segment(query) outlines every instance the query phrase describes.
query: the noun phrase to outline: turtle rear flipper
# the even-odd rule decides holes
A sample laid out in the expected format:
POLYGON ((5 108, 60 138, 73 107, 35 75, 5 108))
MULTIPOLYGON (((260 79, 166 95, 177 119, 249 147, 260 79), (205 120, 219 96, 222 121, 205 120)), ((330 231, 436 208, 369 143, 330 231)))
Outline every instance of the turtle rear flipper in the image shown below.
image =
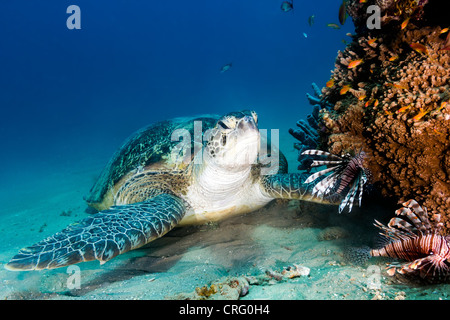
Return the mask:
POLYGON ((142 246, 164 235, 180 222, 186 212, 187 206, 185 201, 173 195, 164 193, 143 202, 128 205, 114 206, 107 210, 102 211, 71 226, 31 246, 20 250, 5 267, 10 270, 33 270, 50 269, 67 266, 73 264, 97 259, 102 264, 118 255, 142 246))

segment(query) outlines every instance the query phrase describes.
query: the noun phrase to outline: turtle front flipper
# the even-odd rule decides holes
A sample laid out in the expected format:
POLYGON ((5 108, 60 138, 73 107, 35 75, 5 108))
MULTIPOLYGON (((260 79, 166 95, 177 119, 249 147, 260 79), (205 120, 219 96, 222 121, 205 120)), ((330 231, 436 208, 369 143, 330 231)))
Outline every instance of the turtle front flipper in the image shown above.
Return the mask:
POLYGON ((312 183, 306 183, 310 174, 306 173, 293 173, 289 174, 285 173, 286 174, 267 175, 262 177, 261 182, 261 190, 268 196, 275 199, 295 199, 326 204, 338 205, 343 198, 338 194, 333 193, 325 196, 318 196, 313 192, 314 184, 312 183))
POLYGON ((37 270, 58 268, 85 261, 98 260, 102 264, 120 254, 140 247, 164 235, 179 223, 183 217, 188 206, 184 200, 173 195, 164 193, 143 202, 126 205, 114 206, 107 210, 102 211, 75 224, 31 246, 20 250, 5 267, 10 270, 37 270))

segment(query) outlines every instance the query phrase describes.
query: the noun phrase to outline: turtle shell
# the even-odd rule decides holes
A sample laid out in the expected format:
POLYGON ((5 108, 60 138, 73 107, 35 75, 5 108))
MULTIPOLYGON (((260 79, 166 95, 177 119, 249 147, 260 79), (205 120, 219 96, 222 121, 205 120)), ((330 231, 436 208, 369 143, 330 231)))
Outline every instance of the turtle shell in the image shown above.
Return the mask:
POLYGON ((126 178, 126 177, 142 170, 151 170, 163 172, 178 170, 182 170, 189 164, 195 152, 191 152, 191 157, 180 154, 184 161, 180 163, 179 158, 173 156, 176 152, 181 151, 179 136, 173 134, 178 129, 183 129, 189 131, 191 139, 190 146, 192 151, 196 150, 194 146, 195 141, 202 142, 202 137, 194 137, 194 125, 197 121, 201 123, 202 134, 208 129, 214 127, 220 116, 214 115, 205 115, 192 118, 177 118, 155 123, 141 129, 132 134, 114 154, 102 172, 85 199, 90 206, 98 210, 105 210, 113 204, 113 193, 126 178))

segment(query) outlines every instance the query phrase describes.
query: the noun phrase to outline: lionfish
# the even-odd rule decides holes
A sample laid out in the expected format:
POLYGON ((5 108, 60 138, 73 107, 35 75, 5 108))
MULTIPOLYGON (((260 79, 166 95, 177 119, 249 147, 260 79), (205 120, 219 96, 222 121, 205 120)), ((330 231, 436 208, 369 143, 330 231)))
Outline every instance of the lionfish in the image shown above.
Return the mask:
POLYGON ((353 248, 347 252, 347 257, 360 264, 366 261, 371 257, 387 257, 407 261, 403 263, 392 263, 387 265, 387 272, 390 277, 396 274, 407 276, 410 280, 417 279, 430 283, 448 282, 450 279, 450 235, 442 235, 441 232, 443 225, 440 221, 440 215, 437 214, 433 215, 434 222, 429 222, 427 210, 424 206, 423 209, 414 199, 403 203, 403 207, 395 211, 395 215, 404 217, 396 217, 391 219, 387 226, 376 220, 374 224, 377 228, 382 229, 380 233, 386 242, 380 249, 371 249, 367 247, 359 248, 353 248))
POLYGON ((374 225, 381 230, 380 234, 388 240, 388 243, 380 249, 371 249, 369 254, 373 257, 377 256, 388 257, 409 261, 399 265, 392 264, 388 266, 387 272, 391 277, 396 273, 410 275, 415 275, 423 279, 435 282, 450 280, 450 235, 441 235, 441 230, 443 225, 440 221, 440 214, 434 214, 432 224, 428 218, 427 208, 420 206, 414 199, 403 203, 403 207, 395 211, 396 216, 405 216, 409 221, 402 218, 392 218, 386 227, 376 219, 374 225))
POLYGON ((310 183, 323 176, 329 174, 313 187, 312 194, 321 197, 327 196, 331 194, 342 194, 348 187, 349 190, 342 201, 339 207, 339 214, 348 206, 349 213, 352 209, 356 196, 358 196, 358 202, 361 207, 363 188, 368 179, 369 171, 363 165, 365 154, 362 150, 353 157, 348 153, 341 157, 321 150, 306 150, 301 155, 320 156, 325 157, 325 160, 313 160, 312 167, 327 165, 327 168, 313 174, 306 179, 305 183, 310 183))

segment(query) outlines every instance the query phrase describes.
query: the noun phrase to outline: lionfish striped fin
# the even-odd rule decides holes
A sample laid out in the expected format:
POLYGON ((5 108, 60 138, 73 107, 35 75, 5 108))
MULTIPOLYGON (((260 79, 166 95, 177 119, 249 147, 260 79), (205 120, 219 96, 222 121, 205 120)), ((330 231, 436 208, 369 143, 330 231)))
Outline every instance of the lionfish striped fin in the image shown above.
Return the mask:
POLYGON ((312 191, 313 194, 317 194, 318 196, 322 196, 328 194, 330 190, 332 190, 336 181, 338 177, 339 172, 335 172, 325 178, 315 185, 312 191))
POLYGON ((386 271, 389 276, 394 276, 394 275, 396 271, 396 267, 394 266, 390 266, 390 264, 387 268, 386 266, 386 271))
POLYGON ((359 187, 359 183, 354 183, 342 202, 341 203, 339 206, 339 213, 341 213, 347 205, 348 203, 349 207, 349 211, 350 213, 353 205, 354 199, 356 195, 358 187, 359 187))
POLYGON ((303 155, 312 155, 325 156, 329 158, 329 159, 338 160, 342 160, 342 158, 338 156, 325 151, 313 149, 309 149, 311 150, 306 150, 300 154, 303 155))
POLYGON ((403 207, 401 208, 396 210, 395 213, 398 216, 406 216, 413 224, 415 228, 419 229, 421 222, 419 218, 408 208, 407 207, 403 207))
POLYGON ((316 167, 314 166, 330 165, 337 166, 343 163, 343 161, 333 161, 323 160, 314 160, 311 166, 316 167))
POLYGON ((365 157, 365 153, 361 151, 357 155, 353 156, 349 153, 339 156, 320 150, 310 149, 301 153, 301 155, 320 156, 326 157, 323 159, 313 160, 311 167, 316 167, 326 165, 327 169, 317 172, 307 178, 305 183, 309 183, 326 174, 330 175, 320 180, 313 188, 312 195, 323 196, 333 193, 337 196, 344 198, 339 207, 340 214, 345 207, 349 206, 349 212, 351 211, 357 196, 359 206, 361 206, 364 185, 367 181, 366 170, 363 163, 365 157), (345 190, 350 190, 344 195, 345 190))
POLYGON ((361 206, 362 199, 364 186, 367 181, 367 177, 364 175, 362 175, 359 182, 358 193, 359 191, 358 200, 359 206, 361 206))
POLYGON ((375 226, 381 230, 380 234, 387 237, 391 237, 389 235, 391 232, 389 228, 388 228, 380 222, 379 221, 375 219, 374 226, 375 226))
POLYGON ((422 274, 422 278, 427 276, 431 273, 434 276, 444 273, 448 272, 448 266, 444 263, 442 259, 440 259, 435 256, 431 255, 423 258, 417 259, 411 262, 403 264, 401 268, 398 272, 403 274, 413 272, 420 270, 422 274))
POLYGON ((327 173, 335 170, 337 168, 333 167, 331 168, 325 169, 317 172, 311 175, 306 179, 304 183, 306 184, 311 182, 315 180, 321 176, 327 173))
POLYGON ((433 231, 433 228, 430 223, 428 218, 428 214, 426 208, 422 208, 415 200, 412 199, 402 204, 405 208, 398 209, 395 214, 402 214, 406 215, 420 232, 427 234, 433 231), (415 212, 413 214, 410 209, 411 209, 415 212))
POLYGON ((403 268, 405 264, 400 263, 396 262, 389 262, 391 263, 387 263, 386 270, 387 274, 390 276, 394 276, 396 272, 399 272, 403 268))
POLYGON ((401 218, 393 218, 389 221, 388 226, 389 227, 395 227, 410 232, 413 230, 414 230, 412 225, 403 219, 401 218))
POLYGON ((429 233, 433 232, 433 227, 430 222, 428 215, 427 209, 426 207, 422 207, 414 200, 409 200, 409 206, 416 214, 422 222, 422 226, 425 232, 429 233))
POLYGON ((411 237, 415 237, 417 236, 414 231, 415 231, 415 228, 409 223, 403 219, 399 218, 393 218, 389 221, 388 226, 390 228, 397 228, 400 230, 401 230, 407 234, 411 237))
POLYGON ((375 220, 374 226, 375 226, 383 231, 379 233, 383 236, 394 240, 405 240, 410 239, 415 237, 415 235, 413 234, 406 233, 401 230, 393 228, 387 227, 377 220, 375 220))

